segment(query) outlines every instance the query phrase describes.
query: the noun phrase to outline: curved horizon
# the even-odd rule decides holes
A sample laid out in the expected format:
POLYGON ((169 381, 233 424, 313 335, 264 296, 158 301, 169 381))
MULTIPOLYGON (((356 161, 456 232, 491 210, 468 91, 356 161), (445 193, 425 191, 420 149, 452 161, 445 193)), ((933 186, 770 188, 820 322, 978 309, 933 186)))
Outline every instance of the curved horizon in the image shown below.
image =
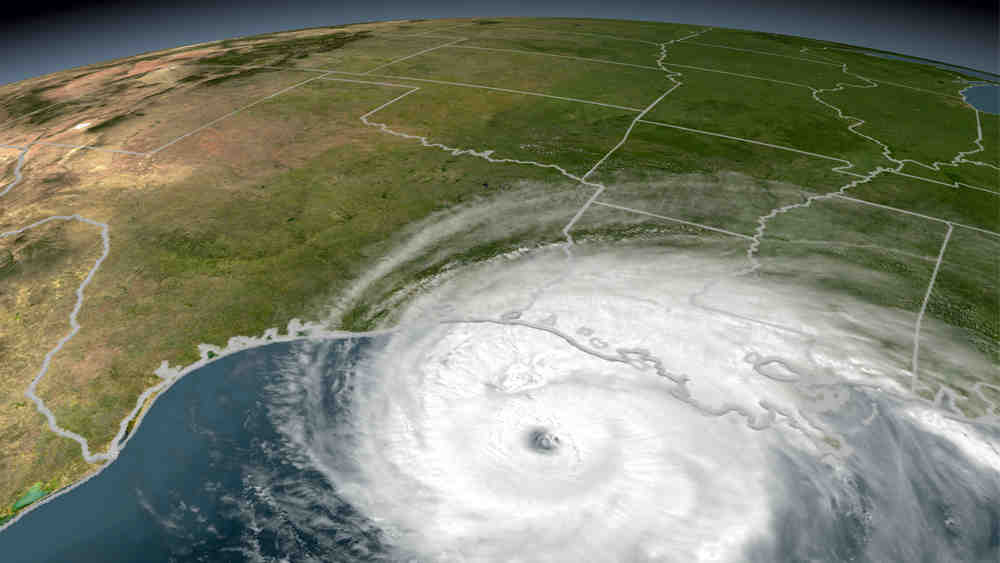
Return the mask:
POLYGON ((221 2, 162 6, 109 5, 90 7, 47 5, 44 13, 37 7, 14 9, 0 26, 5 41, 0 48, 6 62, 0 69, 0 86, 65 70, 182 46, 279 31, 393 20, 492 17, 548 17, 642 21, 702 25, 803 37, 911 57, 988 73, 1000 79, 997 57, 998 6, 972 0, 964 4, 933 2, 881 6, 875 15, 867 4, 837 3, 834 10, 824 3, 788 6, 778 2, 752 6, 729 0, 717 0, 708 6, 662 5, 651 7, 636 3, 619 3, 612 8, 582 3, 542 6, 509 4, 499 11, 493 4, 466 5, 441 1, 414 5, 394 4, 364 7, 296 2, 284 9, 255 3, 230 4, 221 2))

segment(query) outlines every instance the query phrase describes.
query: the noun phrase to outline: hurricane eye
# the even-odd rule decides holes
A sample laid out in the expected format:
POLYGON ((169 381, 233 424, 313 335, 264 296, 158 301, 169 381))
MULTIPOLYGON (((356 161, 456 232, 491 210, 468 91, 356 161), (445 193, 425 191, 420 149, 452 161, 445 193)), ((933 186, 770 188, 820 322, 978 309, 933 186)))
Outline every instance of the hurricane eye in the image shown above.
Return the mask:
POLYGON ((528 445, 531 450, 541 454, 553 454, 557 453, 561 445, 561 440, 559 436, 550 430, 545 428, 534 428, 528 432, 528 445))

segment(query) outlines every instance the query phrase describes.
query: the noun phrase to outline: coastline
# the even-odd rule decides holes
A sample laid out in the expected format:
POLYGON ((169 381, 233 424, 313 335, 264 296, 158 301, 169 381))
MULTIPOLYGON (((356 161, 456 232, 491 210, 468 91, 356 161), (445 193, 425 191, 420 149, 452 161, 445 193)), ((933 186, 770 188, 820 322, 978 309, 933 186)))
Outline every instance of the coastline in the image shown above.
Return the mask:
POLYGON ((991 87, 995 89, 1000 97, 1000 84, 996 83, 983 81, 984 82, 970 82, 968 86, 959 91, 959 93, 965 103, 973 107, 980 112, 992 115, 1000 115, 1000 106, 996 107, 996 111, 991 111, 977 107, 966 95, 966 91, 974 88, 991 87))
POLYGON ((0 525, 0 534, 17 522, 25 515, 39 507, 73 490, 99 475, 116 461, 119 455, 138 430, 144 418, 164 392, 186 376, 218 360, 240 352, 277 343, 311 340, 340 340, 361 337, 385 336, 398 331, 399 327, 382 330, 357 332, 330 330, 321 322, 304 322, 294 317, 288 323, 284 334, 276 327, 268 329, 259 336, 247 336, 239 335, 231 337, 224 347, 204 343, 198 344, 199 359, 185 366, 171 367, 165 359, 154 372, 162 381, 146 389, 136 400, 136 407, 119 423, 119 429, 105 453, 109 458, 97 470, 76 482, 48 494, 18 511, 8 520, 0 525))

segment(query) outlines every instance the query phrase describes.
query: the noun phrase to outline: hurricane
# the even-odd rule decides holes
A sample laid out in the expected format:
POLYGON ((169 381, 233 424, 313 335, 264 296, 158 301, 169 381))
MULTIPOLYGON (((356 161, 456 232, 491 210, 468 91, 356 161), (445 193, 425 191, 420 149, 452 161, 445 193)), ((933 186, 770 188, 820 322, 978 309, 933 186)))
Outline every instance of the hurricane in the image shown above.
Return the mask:
MULTIPOLYGON (((354 539, 340 533, 341 543, 377 538, 378 552, 365 549, 365 558, 390 561, 643 562, 781 561, 993 561, 1000 541, 1000 434, 992 423, 959 418, 913 396, 897 345, 912 338, 912 317, 820 289, 747 276, 743 257, 657 245, 578 245, 570 256, 557 247, 514 253, 464 268, 431 285, 403 307, 396 332, 332 367, 326 356, 331 344, 309 344, 280 370, 268 409, 281 433, 288 459, 301 470, 322 476, 323 487, 272 488, 273 501, 290 519, 305 495, 357 524, 354 539)), ((924 345, 929 349, 960 346, 930 323, 924 345)), ((303 511, 300 528, 317 526, 303 511)), ((992 369, 970 359, 970 369, 992 369)))

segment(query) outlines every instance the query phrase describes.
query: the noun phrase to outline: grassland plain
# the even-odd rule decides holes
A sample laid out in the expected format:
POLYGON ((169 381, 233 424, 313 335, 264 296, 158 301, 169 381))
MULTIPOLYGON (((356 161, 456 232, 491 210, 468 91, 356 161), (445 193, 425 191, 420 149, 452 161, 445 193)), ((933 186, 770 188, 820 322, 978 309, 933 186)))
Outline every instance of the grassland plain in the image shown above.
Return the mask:
POLYGON ((824 94, 824 98, 834 104, 852 108, 850 114, 866 121, 858 130, 875 137, 892 147, 894 157, 898 159, 910 159, 927 164, 937 161, 950 161, 958 151, 971 151, 977 148, 973 141, 977 135, 976 113, 960 99, 942 96, 934 96, 918 91, 891 85, 883 85, 878 88, 862 89, 848 89, 824 94))
MULTIPOLYGON (((625 244, 639 247, 652 245, 671 248, 699 251, 707 247, 713 249, 713 255, 728 258, 744 258, 749 242, 746 238, 713 230, 709 224, 701 226, 689 223, 682 223, 665 218, 635 212, 607 205, 591 205, 580 218, 573 230, 573 238, 583 243, 594 243, 608 245, 625 244)), ((679 185, 697 177, 683 177, 675 179, 679 185)), ((703 181, 711 181, 710 176, 696 178, 703 181)))
MULTIPOLYGON (((643 108, 672 85, 663 72, 656 68, 622 67, 589 61, 563 60, 557 65, 533 55, 517 53, 501 53, 454 49, 446 47, 384 68, 379 72, 390 75, 418 77, 515 89, 588 100, 632 108, 643 108)), ((650 48, 650 57, 655 64, 655 52, 650 48)))
POLYGON ((75 302, 74 291, 100 254, 100 233, 94 227, 76 222, 54 221, 18 235, 0 238, 0 359, 0 458, 0 490, 4 491, 3 503, 7 509, 35 482, 43 482, 45 490, 49 491, 77 477, 86 467, 75 443, 61 439, 47 429, 43 418, 24 394, 52 343, 45 337, 67 332, 66 319, 75 302))
POLYGON ((389 234, 431 212, 518 181, 560 179, 548 171, 529 171, 428 151, 362 126, 356 116, 399 93, 392 88, 316 81, 285 98, 257 106, 214 130, 185 140, 164 160, 189 156, 199 163, 198 173, 183 181, 148 186, 139 192, 124 191, 103 202, 114 221, 116 249, 96 276, 80 321, 85 326, 104 326, 102 331, 84 331, 66 347, 51 369, 62 377, 47 379, 38 390, 66 427, 86 437, 99 449, 107 445, 141 389, 153 381, 149 367, 152 357, 176 358, 176 363, 188 363, 197 358, 192 341, 222 344, 233 334, 257 334, 299 315, 317 320, 325 302, 350 279, 361 274, 361 265, 376 257, 389 234), (278 130, 294 134, 290 137, 270 136, 271 146, 254 147, 254 134, 278 130), (287 129, 288 120, 323 124, 299 131, 287 129), (162 319, 186 328, 182 331, 163 331, 162 319), (78 391, 66 392, 65 382, 72 381, 78 391), (295 154, 313 144, 312 154, 295 154), (281 164, 283 158, 293 159, 294 167, 281 164), (243 152, 239 160, 225 158, 243 152))
POLYGON ((996 194, 964 188, 955 188, 921 181, 898 175, 883 175, 850 191, 853 196, 880 204, 903 209, 1000 233, 1000 197, 996 194))
POLYGON ((690 66, 709 68, 722 68, 730 72, 790 83, 803 83, 818 89, 833 88, 840 82, 860 83, 857 78, 844 74, 839 65, 789 56, 765 54, 731 49, 727 46, 701 41, 699 36, 694 42, 678 44, 670 50, 670 60, 687 66, 677 68, 683 72, 690 66))
MULTIPOLYGON (((847 130, 851 123, 839 118, 833 110, 816 102, 808 88, 758 80, 751 80, 716 73, 678 67, 686 87, 657 106, 648 116, 650 120, 720 133, 742 138, 775 144, 845 159, 856 164, 852 171, 863 173, 876 167, 890 164, 882 155, 878 145, 847 130), (814 133, 819 130, 824 131, 823 136, 814 133)), ((861 81, 844 76, 851 83, 863 85, 861 81)), ((850 95, 865 89, 849 88, 850 95)), ((673 61, 668 59, 667 66, 673 61)))
POLYGON ((409 36, 405 37, 384 34, 365 37, 364 41, 351 42, 338 49, 314 54, 294 60, 294 66, 308 68, 325 68, 351 72, 366 72, 424 49, 432 48, 449 40, 439 37, 409 36))
POLYGON ((398 131, 426 136, 447 146, 496 151, 496 156, 556 164, 575 174, 582 175, 620 140, 622 133, 635 116, 634 112, 555 99, 538 99, 527 105, 524 95, 444 86, 423 89, 408 97, 407 102, 389 106, 378 114, 378 121, 398 131), (495 131, 504 131, 504 135, 496 135, 495 131))
POLYGON ((927 90, 949 97, 959 97, 957 91, 964 87, 964 80, 980 80, 973 76, 907 61, 887 60, 856 52, 852 49, 834 48, 815 50, 811 54, 833 62, 846 64, 856 72, 877 81, 889 83, 890 82, 927 90))
POLYGON ((937 170, 912 163, 906 163, 901 172, 927 179, 953 185, 957 182, 966 184, 967 187, 980 188, 998 193, 1000 193, 1000 174, 997 170, 990 167, 968 163, 962 163, 952 166, 940 166, 937 170))
POLYGON ((584 36, 524 28, 512 29, 493 26, 482 28, 463 28, 461 31, 466 40, 458 44, 456 48, 470 48, 499 49, 521 51, 543 55, 558 55, 562 57, 581 57, 655 68, 655 64, 651 64, 650 56, 657 52, 655 45, 644 45, 612 38, 597 36, 584 36))
POLYGON ((597 179, 612 186, 602 198, 609 202, 751 235, 757 226, 757 219, 775 207, 803 201, 812 193, 834 191, 852 178, 830 170, 841 162, 739 141, 644 123, 640 123, 634 130, 629 143, 613 155, 597 173, 597 179), (663 180, 690 175, 693 181, 680 183, 663 180))
MULTIPOLYGON (((89 286, 79 320, 84 328, 59 352, 38 391, 63 426, 87 438, 93 451, 104 450, 163 359, 174 365, 195 361, 198 343, 224 344, 233 335, 257 335, 294 317, 323 321, 339 306, 336 328, 365 329, 392 323, 394 307, 455 266, 563 240, 561 229, 592 193, 551 168, 488 161, 478 156, 453 154, 365 126, 358 117, 408 91, 398 86, 327 80, 337 78, 408 85, 420 89, 383 109, 371 119, 436 143, 585 172, 619 141, 638 112, 675 84, 657 65, 661 44, 705 28, 684 25, 603 20, 497 18, 369 23, 231 39, 122 59, 0 87, 0 140, 37 143, 28 153, 23 180, 0 200, 0 233, 55 214, 77 213, 110 224, 112 250, 89 286), (519 90, 622 107, 487 90, 477 86, 519 90), (189 132, 194 133, 150 156, 104 152, 108 149, 149 152, 189 132), (625 65, 567 58, 605 59, 625 65)), ((976 115, 957 95, 964 84, 954 72, 838 51, 842 44, 715 28, 669 47, 664 62, 684 82, 645 117, 702 132, 638 122, 627 141, 591 176, 609 188, 574 226, 573 237, 584 244, 656 244, 741 256, 766 213, 839 188, 855 178, 830 170, 851 161, 856 174, 891 164, 875 143, 847 130, 854 122, 815 100, 809 88, 833 88, 839 82, 868 84, 834 66, 784 57, 848 63, 849 71, 930 91, 883 85, 820 94, 847 114, 869 121, 859 130, 886 142, 897 158, 948 160, 975 147, 976 115), (770 143, 817 154, 811 155, 743 141, 770 143), (664 216, 660 218, 611 207, 607 203, 664 216)), ((826 200, 776 216, 761 239, 762 276, 787 276, 916 315, 940 246, 943 224, 847 201, 826 200), (822 261, 842 264, 850 279, 808 268, 822 261), (786 259, 803 267, 785 272, 786 259)), ((4 427, 0 519, 39 481, 51 492, 97 469, 82 461, 78 445, 46 431, 22 393, 44 354, 66 330, 66 303, 83 266, 93 263, 94 231, 74 226, 33 232, 11 252, 23 264, 28 242, 54 237, 59 254, 39 254, 37 270, 14 269, 0 280, 5 295, 30 295, 33 288, 52 287, 40 305, 6 304, 0 315, 35 315, 29 323, 2 323, 3 390, 0 401, 4 427), (5 350, 25 351, 15 363, 5 350)), ((997 363, 997 239, 956 228, 927 315, 960 331, 988 360, 997 363)), ((996 231, 996 195, 884 174, 849 190, 853 196, 996 231)), ((966 164, 940 170, 904 169, 935 180, 985 185, 993 178, 988 167, 966 164)), ((975 160, 997 161, 997 117, 981 113, 984 151, 975 160)), ((970 398, 971 382, 957 375, 923 381, 928 398, 943 384, 970 398)), ((18 151, 0 151, 4 182, 11 180, 18 151)), ((922 347, 932 374, 951 373, 946 362, 922 347)), ((967 399, 968 414, 981 413, 983 404, 967 399)))
POLYGON ((808 52, 812 50, 838 46, 839 44, 831 42, 821 41, 792 36, 735 29, 719 28, 714 28, 699 38, 700 42, 709 43, 785 56, 798 57, 807 59, 823 61, 827 59, 816 52, 808 52), (808 48, 804 53, 803 48, 808 48))
MULTIPOLYGON (((991 396, 991 388, 979 386, 983 383, 998 384, 997 380, 985 381, 974 376, 976 366, 987 361, 995 371, 1000 364, 1000 238, 964 229, 956 229, 953 233, 927 305, 927 318, 941 321, 954 339, 967 342, 979 354, 955 353, 923 343, 919 350, 921 373, 919 392, 924 398, 944 400, 953 404, 958 410, 969 413, 985 412, 989 405, 982 401, 980 393, 991 396)), ((993 389, 993 399, 997 396, 993 389)))
MULTIPOLYGON (((634 43, 656 44, 675 39, 705 28, 701 26, 660 22, 638 22, 602 19, 574 18, 493 18, 494 23, 478 27, 496 31, 500 25, 568 35, 611 37, 634 43)), ((476 26, 469 26, 476 30, 476 26)))
POLYGON ((985 150, 978 156, 973 159, 991 164, 995 171, 1000 165, 1000 115, 994 115, 980 112, 980 118, 983 136, 982 144, 985 150))
POLYGON ((979 80, 976 76, 906 61, 877 58, 864 54, 865 49, 846 44, 805 39, 797 37, 733 29, 714 29, 702 37, 700 41, 743 49, 757 50, 772 53, 840 64, 846 63, 852 71, 877 81, 893 82, 950 96, 958 96, 958 90, 964 87, 965 82, 979 80))
MULTIPOLYGON (((995 363, 1000 364, 1000 238, 963 229, 957 229, 952 235, 928 305, 928 314, 964 331, 964 337, 995 363)), ((956 366, 955 373, 961 372, 960 366, 956 366)))

